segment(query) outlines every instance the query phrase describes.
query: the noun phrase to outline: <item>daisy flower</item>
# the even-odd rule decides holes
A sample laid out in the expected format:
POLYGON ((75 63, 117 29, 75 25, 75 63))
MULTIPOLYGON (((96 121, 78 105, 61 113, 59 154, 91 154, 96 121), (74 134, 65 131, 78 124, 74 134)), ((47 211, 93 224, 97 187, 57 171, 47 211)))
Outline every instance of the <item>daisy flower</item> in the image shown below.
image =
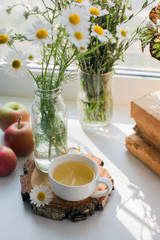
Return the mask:
POLYGON ((122 40, 129 40, 130 38, 131 37, 129 33, 128 34, 127 26, 123 24, 119 24, 121 25, 118 25, 116 29, 117 31, 117 37, 122 40))
POLYGON ((49 24, 45 24, 41 22, 37 22, 37 23, 32 24, 32 29, 28 30, 28 34, 26 35, 27 39, 33 41, 33 43, 37 44, 37 43, 41 44, 48 43, 46 44, 52 43, 52 41, 50 37, 50 36, 52 25, 48 23, 49 24))
POLYGON ((88 45, 87 44, 83 44, 79 46, 78 51, 82 53, 85 53, 87 50, 88 45))
POLYGON ((109 12, 107 10, 103 10, 99 7, 101 6, 96 6, 90 5, 89 8, 89 12, 91 16, 95 16, 95 17, 99 16, 103 16, 108 14, 109 12))
POLYGON ((93 25, 92 28, 91 36, 98 37, 98 38, 101 42, 105 42, 107 39, 107 34, 110 35, 110 33, 107 29, 103 29, 101 26, 97 25, 93 25))
POLYGON ((61 16, 61 20, 62 22, 66 27, 67 32, 69 32, 71 28, 72 29, 76 29, 76 27, 80 25, 87 29, 89 28, 90 13, 89 15, 88 9, 84 8, 80 6, 74 5, 72 5, 72 6, 62 10, 61 16))
POLYGON ((0 30, 0 45, 5 44, 7 43, 9 39, 9 35, 11 34, 12 30, 11 30, 7 32, 5 28, 1 29, 0 30))
POLYGON ((72 2, 72 4, 83 5, 89 5, 91 3, 87 0, 76 0, 72 2))
POLYGON ((46 205, 44 204, 49 204, 51 202, 53 195, 52 197, 52 192, 48 186, 40 184, 40 186, 36 185, 34 187, 31 191, 30 196, 31 203, 37 206, 38 207, 46 205))
POLYGON ((89 44, 90 37, 89 35, 89 31, 87 31, 87 30, 82 27, 84 26, 79 26, 79 28, 78 26, 74 32, 74 30, 70 31, 70 36, 67 38, 78 48, 79 48, 84 45, 85 46, 89 44))
POLYGON ((77 150, 81 153, 83 152, 85 148, 84 144, 80 143, 82 144, 78 144, 77 150))
POLYGON ((69 154, 75 154, 80 153, 80 154, 84 152, 84 147, 85 149, 84 144, 78 144, 78 146, 73 148, 70 148, 69 150, 69 154))
POLYGON ((5 73, 11 75, 13 77, 22 77, 26 74, 27 74, 28 69, 27 68, 27 64, 26 62, 28 58, 27 59, 27 55, 23 54, 22 51, 16 52, 18 51, 12 51, 11 53, 10 51, 4 60, 5 60, 6 63, 7 62, 4 66, 4 69, 5 73))

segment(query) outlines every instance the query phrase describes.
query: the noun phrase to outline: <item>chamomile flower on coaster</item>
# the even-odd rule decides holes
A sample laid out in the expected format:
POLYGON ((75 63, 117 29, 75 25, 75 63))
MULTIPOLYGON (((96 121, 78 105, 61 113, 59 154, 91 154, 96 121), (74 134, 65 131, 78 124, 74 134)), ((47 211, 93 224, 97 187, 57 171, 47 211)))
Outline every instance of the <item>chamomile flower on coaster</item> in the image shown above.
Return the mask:
POLYGON ((108 41, 107 40, 107 34, 110 35, 110 33, 107 29, 103 29, 101 26, 97 25, 93 25, 92 28, 91 36, 98 37, 98 39, 102 42, 108 41))
POLYGON ((47 185, 44 185, 40 184, 40 186, 36 185, 34 187, 31 191, 30 196, 31 203, 37 206, 37 207, 44 206, 46 203, 46 205, 50 203, 53 197, 52 195, 52 191, 50 189, 47 185))
POLYGON ((46 44, 52 43, 52 41, 50 37, 51 33, 50 35, 51 31, 52 25, 48 23, 49 24, 45 24, 41 22, 37 22, 37 23, 32 24, 32 29, 28 30, 28 34, 26 35, 27 39, 32 41, 34 44, 38 44, 36 43, 43 45, 41 44, 48 43, 46 44))
POLYGON ((11 51, 13 52, 9 52, 7 56, 6 56, 4 60, 7 63, 4 65, 4 69, 5 73, 13 77, 23 77, 28 72, 27 65, 27 60, 28 58, 26 54, 22 53, 22 51, 16 52, 18 51, 11 51))
POLYGON ((10 35, 12 31, 13 30, 11 30, 7 32, 5 28, 1 29, 0 30, 0 45, 6 44, 8 42, 10 35))
POLYGON ((61 19, 62 23, 66 26, 66 30, 68 34, 70 31, 70 29, 76 29, 76 27, 80 25, 84 27, 82 28, 88 29, 89 27, 90 13, 89 15, 88 9, 85 8, 80 6, 74 5, 72 5, 72 6, 62 10, 61 17, 61 19))
POLYGON ((84 30, 83 26, 78 26, 80 27, 77 27, 75 31, 71 30, 73 31, 70 31, 70 36, 67 38, 78 48, 79 48, 84 45, 88 45, 90 38, 89 33, 85 28, 84 30))
POLYGON ((103 16, 108 14, 109 12, 108 11, 104 9, 103 11, 100 7, 101 6, 96 6, 90 5, 89 8, 89 12, 91 16, 95 16, 95 17, 99 16, 103 16))
POLYGON ((69 148, 68 151, 69 154, 75 154, 80 153, 80 154, 84 152, 85 146, 84 148, 84 144, 78 144, 78 146, 73 148, 69 148))
POLYGON ((80 153, 84 151, 85 147, 84 144, 81 143, 80 145, 79 143, 77 149, 80 153))
POLYGON ((118 25, 116 29, 117 31, 117 37, 121 40, 128 40, 132 37, 131 36, 128 31, 127 28, 127 26, 123 24, 119 24, 121 25, 118 25))

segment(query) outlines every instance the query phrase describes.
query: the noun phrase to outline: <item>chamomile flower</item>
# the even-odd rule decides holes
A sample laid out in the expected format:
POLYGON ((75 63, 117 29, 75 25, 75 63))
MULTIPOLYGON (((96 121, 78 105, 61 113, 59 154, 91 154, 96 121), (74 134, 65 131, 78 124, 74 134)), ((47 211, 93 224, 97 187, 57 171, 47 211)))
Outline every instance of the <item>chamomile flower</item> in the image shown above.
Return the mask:
POLYGON ((83 44, 79 46, 78 51, 82 53, 85 53, 87 50, 88 45, 87 44, 83 44))
POLYGON ((107 29, 103 29, 101 26, 97 25, 93 25, 92 28, 91 36, 98 37, 98 39, 102 42, 108 41, 107 40, 107 34, 111 34, 110 33, 107 29))
POLYGON ((128 40, 132 37, 131 36, 128 31, 127 26, 123 24, 119 24, 121 25, 118 25, 116 29, 117 31, 117 37, 121 40, 128 40))
POLYGON ((68 153, 71 154, 75 154, 79 153, 80 154, 84 152, 84 148, 85 148, 84 144, 78 144, 78 146, 77 147, 69 148, 68 153))
POLYGON ((1 29, 0 30, 0 45, 6 44, 8 42, 10 35, 12 31, 13 30, 11 30, 7 32, 5 28, 1 29))
POLYGON ((51 201, 53 197, 52 195, 52 191, 50 189, 47 185, 44 185, 40 184, 40 186, 36 185, 34 187, 31 191, 30 196, 31 203, 37 206, 38 207, 46 205, 44 204, 49 204, 51 201))
POLYGON ((89 5, 91 3, 87 0, 76 0, 72 2, 72 4, 83 5, 89 5))
POLYGON ((37 23, 32 24, 32 29, 28 30, 28 34, 26 35, 27 39, 32 41, 35 44, 39 43, 40 44, 48 43, 52 43, 52 41, 50 37, 51 29, 52 28, 51 24, 45 24, 41 22, 37 22, 37 23))
POLYGON ((100 7, 101 6, 96 6, 90 5, 89 8, 89 12, 91 16, 95 16, 95 17, 99 16, 103 16, 108 14, 109 12, 108 11, 104 9, 103 11, 100 7))
POLYGON ((4 58, 5 62, 7 62, 4 66, 4 70, 6 74, 10 75, 10 76, 18 78, 18 77, 22 77, 26 74, 27 74, 28 70, 27 67, 27 55, 23 54, 22 51, 17 52, 15 51, 11 51, 13 52, 9 52, 5 59, 4 58))
POLYGON ((90 15, 87 9, 83 7, 75 5, 70 5, 72 6, 65 9, 63 9, 61 15, 61 19, 62 23, 66 26, 67 33, 69 33, 70 29, 75 29, 80 25, 87 29, 89 28, 89 25, 90 15))
POLYGON ((78 48, 79 48, 84 45, 85 45, 85 46, 89 44, 90 37, 89 35, 89 31, 83 28, 83 26, 79 26, 79 28, 78 26, 74 32, 74 30, 70 31, 70 36, 67 38, 78 48))

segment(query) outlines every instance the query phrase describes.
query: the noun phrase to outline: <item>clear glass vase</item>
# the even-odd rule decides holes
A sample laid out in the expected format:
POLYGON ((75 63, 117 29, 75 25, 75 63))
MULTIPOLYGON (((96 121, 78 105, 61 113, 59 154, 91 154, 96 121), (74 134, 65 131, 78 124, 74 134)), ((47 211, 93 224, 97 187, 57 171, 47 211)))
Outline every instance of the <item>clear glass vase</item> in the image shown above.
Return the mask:
POLYGON ((112 118, 113 102, 113 72, 109 72, 105 74, 97 74, 93 75, 88 73, 82 72, 80 74, 80 84, 79 88, 78 105, 79 119, 83 129, 87 131, 94 132, 102 132, 108 129, 110 122, 112 118))
POLYGON ((49 164, 55 157, 67 152, 67 115, 66 106, 61 95, 61 87, 51 90, 47 90, 35 89, 35 100, 32 106, 32 125, 33 129, 34 149, 34 154, 36 167, 40 170, 47 173, 49 164))

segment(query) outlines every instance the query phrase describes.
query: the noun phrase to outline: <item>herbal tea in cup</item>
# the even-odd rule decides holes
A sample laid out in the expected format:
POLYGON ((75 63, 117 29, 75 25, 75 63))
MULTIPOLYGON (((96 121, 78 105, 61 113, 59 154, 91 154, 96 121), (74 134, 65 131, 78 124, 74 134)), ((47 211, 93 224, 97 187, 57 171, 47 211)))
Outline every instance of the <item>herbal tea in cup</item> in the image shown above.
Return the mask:
POLYGON ((85 199, 89 197, 101 197, 106 195, 110 193, 112 189, 112 184, 111 180, 104 177, 99 177, 99 168, 96 162, 84 155, 80 154, 66 154, 58 157, 53 160, 50 164, 48 169, 48 173, 50 185, 55 194, 61 198, 68 201, 79 201, 85 199), (107 189, 102 191, 96 191, 96 186, 103 182, 107 187, 107 189))
POLYGON ((59 165, 54 169, 53 173, 53 177, 56 181, 61 183, 65 185, 74 186, 78 186, 82 185, 87 184, 92 181, 95 176, 95 173, 92 167, 82 162, 74 161, 69 161, 71 162, 66 162, 59 165))

